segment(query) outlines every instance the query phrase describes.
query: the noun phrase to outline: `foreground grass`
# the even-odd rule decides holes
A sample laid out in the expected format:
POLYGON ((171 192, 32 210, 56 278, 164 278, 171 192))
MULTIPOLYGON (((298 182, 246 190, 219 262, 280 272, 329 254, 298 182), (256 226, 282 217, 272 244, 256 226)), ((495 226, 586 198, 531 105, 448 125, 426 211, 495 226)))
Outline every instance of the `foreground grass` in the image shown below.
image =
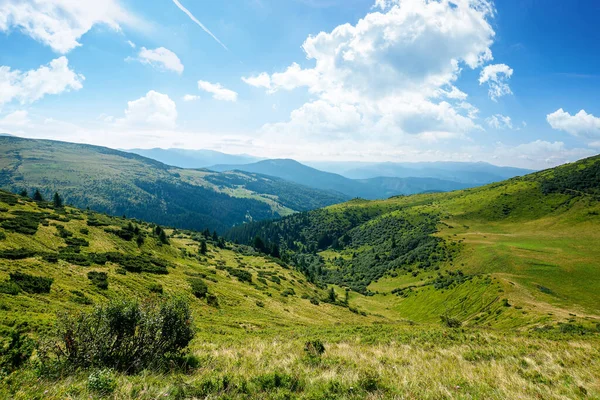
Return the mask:
MULTIPOLYGON (((352 327, 306 328, 249 332, 237 335, 217 335, 201 331, 191 349, 199 360, 199 368, 189 373, 115 375, 116 390, 105 397, 118 399, 197 398, 218 399, 399 399, 403 398, 424 399, 456 398, 465 399, 528 399, 600 398, 600 339, 599 335, 576 336, 555 336, 517 335, 479 330, 453 330, 436 327, 400 324, 352 327), (321 339, 327 348, 322 356, 310 357, 303 350, 305 341, 321 339)), ((0 398, 29 399, 80 399, 100 396, 88 388, 88 370, 64 378, 50 379, 38 376, 32 366, 8 376, 0 384, 0 398)))

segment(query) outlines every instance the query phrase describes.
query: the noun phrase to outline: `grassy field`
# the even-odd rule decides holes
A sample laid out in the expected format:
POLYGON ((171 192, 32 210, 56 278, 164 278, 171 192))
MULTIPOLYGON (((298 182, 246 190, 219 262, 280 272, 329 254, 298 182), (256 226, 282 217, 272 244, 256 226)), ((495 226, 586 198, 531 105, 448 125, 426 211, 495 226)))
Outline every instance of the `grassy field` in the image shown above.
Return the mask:
POLYGON ((339 285, 315 283, 288 262, 261 254, 249 246, 237 245, 190 231, 165 229, 168 239, 162 240, 155 225, 136 220, 117 218, 69 207, 59 208, 0 191, 0 359, 6 356, 11 332, 17 331, 37 341, 52 335, 58 313, 78 313, 119 298, 185 298, 190 304, 197 333, 189 348, 197 363, 191 370, 147 371, 135 374, 83 369, 57 376, 42 372, 37 351, 21 369, 0 372, 0 398, 31 399, 137 398, 280 399, 530 399, 600 398, 600 336, 599 247, 600 205, 593 195, 575 196, 559 193, 541 194, 539 180, 526 178, 458 192, 400 197, 371 202, 356 200, 318 212, 327 225, 307 225, 304 234, 311 241, 311 229, 335 229, 340 223, 356 245, 332 246, 317 251, 325 268, 336 269, 365 255, 390 257, 388 234, 435 221, 436 229, 431 235, 441 240, 431 248, 438 261, 423 269, 418 260, 410 269, 390 269, 369 284, 366 295, 339 285), (19 272, 53 279, 49 293, 10 292, 11 273, 19 272), (133 271, 124 260, 96 263, 98 255, 118 253, 152 268, 151 260, 160 260, 158 273, 133 271), (194 297, 190 281, 201 278, 217 301, 194 297), (108 288, 102 289, 87 277, 90 271, 107 273, 108 288), (92 383, 100 374, 111 386, 110 392, 100 393, 92 383), (321 355, 306 350, 306 344, 317 341, 325 346, 321 355), (207 254, 200 254, 202 240, 207 243, 207 254), (331 303, 329 289, 334 288, 336 301, 331 303), (453 328, 442 317, 458 322, 453 328))

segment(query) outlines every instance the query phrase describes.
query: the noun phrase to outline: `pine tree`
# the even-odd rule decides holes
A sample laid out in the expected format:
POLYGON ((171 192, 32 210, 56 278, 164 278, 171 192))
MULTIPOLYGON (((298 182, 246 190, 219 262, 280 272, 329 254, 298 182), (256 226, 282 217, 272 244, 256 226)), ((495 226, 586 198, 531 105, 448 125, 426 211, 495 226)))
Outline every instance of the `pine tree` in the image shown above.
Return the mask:
POLYGON ((161 229, 159 235, 159 240, 164 244, 168 244, 169 242, 167 237, 165 231, 161 229))
POLYGON ((213 231, 212 238, 212 240, 216 243, 218 241, 219 237, 216 231, 213 231))
POLYGON ((53 204, 55 208, 62 208, 63 206, 63 201, 58 192, 55 192, 53 199, 53 204))
POLYGON ((336 302, 336 295, 335 291, 333 287, 331 287, 329 292, 328 294, 328 298, 329 302, 334 303, 336 302))
POLYGON ((200 243, 199 253, 203 255, 205 255, 206 254, 208 249, 207 250, 207 245, 205 240, 202 240, 200 243))
POLYGON ((20 196, 24 197, 28 197, 28 193, 27 190, 23 189, 20 193, 20 196))
POLYGON ((44 201, 44 199, 42 195, 38 189, 37 188, 33 196, 33 200, 38 201, 44 201))
POLYGON ((265 250, 265 246, 263 240, 258 236, 254 237, 253 246, 257 251, 261 252, 264 252, 265 250))

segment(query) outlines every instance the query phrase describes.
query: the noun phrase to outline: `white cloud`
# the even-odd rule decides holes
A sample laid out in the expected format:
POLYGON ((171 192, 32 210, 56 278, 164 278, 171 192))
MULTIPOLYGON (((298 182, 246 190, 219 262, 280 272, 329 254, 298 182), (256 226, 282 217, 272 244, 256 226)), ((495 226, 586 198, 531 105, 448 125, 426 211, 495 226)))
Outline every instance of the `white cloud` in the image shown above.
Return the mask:
POLYGON ((493 64, 491 65, 487 65, 481 72, 479 79, 479 85, 487 83, 489 87, 488 95, 494 102, 501 96, 512 94, 512 92, 507 82, 511 77, 514 70, 505 64, 493 64))
POLYGON ((147 49, 143 46, 139 52, 137 60, 144 64, 152 65, 153 67, 161 69, 170 70, 180 74, 184 71, 184 67, 177 55, 168 49, 161 47, 154 49, 147 49))
POLYGON ((82 44, 78 40, 95 25, 103 24, 118 32, 122 25, 136 25, 141 21, 121 7, 118 0, 14 0, 3 0, 0 6, 0 31, 6 32, 17 29, 38 41, 49 46, 55 51, 63 54, 82 44))
POLYGON ((201 98, 200 97, 200 96, 188 94, 187 94, 183 96, 183 100, 187 102, 195 101, 201 98))
POLYGON ((212 94, 214 99, 225 101, 235 102, 237 101, 238 93, 223 87, 220 83, 211 83, 206 81, 198 80, 198 87, 199 89, 212 94))
POLYGON ((76 73, 69 68, 67 57, 63 56, 53 60, 47 65, 41 66, 37 69, 24 72, 17 70, 12 70, 7 66, 0 66, 0 108, 5 104, 17 99, 22 104, 31 103, 40 99, 49 94, 59 94, 66 91, 73 90, 80 90, 83 86, 84 76, 76 73))
POLYGON ((23 128, 27 126, 30 122, 27 111, 23 110, 19 110, 11 113, 1 118, 0 119, 0 132, 14 132, 23 128))
POLYGON ((582 109, 577 114, 572 115, 560 108, 553 113, 547 115, 547 121, 553 129, 564 131, 574 136, 584 138, 600 138, 600 119, 582 109))
POLYGON ((582 148, 567 148, 564 143, 559 141, 551 142, 540 140, 535 141, 514 146, 508 146, 498 142, 492 154, 491 159, 498 161, 504 165, 508 164, 528 168, 534 168, 538 169, 551 167, 569 162, 573 162, 582 158, 594 155, 594 151, 582 148))
POLYGON ((136 48, 136 44, 133 42, 129 40, 126 41, 126 42, 130 47, 134 49, 136 48))
POLYGON ((400 142, 410 140, 406 136, 420 137, 425 141, 464 138, 469 131, 480 129, 476 121, 477 109, 466 101, 467 95, 454 85, 463 68, 475 69, 492 59, 490 48, 495 34, 489 22, 494 12, 491 2, 484 0, 431 1, 427 0, 389 0, 376 3, 384 11, 369 13, 355 25, 347 24, 341 25, 330 31, 307 37, 302 47, 313 67, 303 67, 295 62, 282 72, 270 74, 265 72, 241 79, 249 85, 264 88, 268 92, 287 91, 303 87, 316 98, 291 113, 289 121, 264 125, 263 130, 271 139, 278 134, 288 138, 293 134, 310 131, 313 137, 324 136, 400 142), (340 115, 345 115, 352 123, 340 124, 340 115))
POLYGON ((509 116, 505 116, 501 114, 496 114, 486 119, 486 123, 491 127, 497 129, 513 129, 513 127, 511 119, 509 116))
POLYGON ((116 121, 117 125, 137 126, 136 127, 157 129, 162 128, 175 128, 177 117, 177 111, 175 102, 167 95, 151 90, 144 97, 128 102, 128 106, 125 112, 125 117, 116 121))

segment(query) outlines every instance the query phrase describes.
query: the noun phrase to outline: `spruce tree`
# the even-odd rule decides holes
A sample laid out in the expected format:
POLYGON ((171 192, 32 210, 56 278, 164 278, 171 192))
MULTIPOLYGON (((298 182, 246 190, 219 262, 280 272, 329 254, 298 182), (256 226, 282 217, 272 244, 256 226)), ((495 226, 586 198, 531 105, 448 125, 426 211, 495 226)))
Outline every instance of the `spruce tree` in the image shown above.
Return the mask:
POLYGON ((207 245, 205 240, 202 240, 200 243, 199 253, 203 255, 205 255, 206 254, 208 249, 207 250, 207 245))
POLYGON ((28 197, 28 193, 27 190, 23 189, 20 193, 20 196, 24 197, 28 197))
POLYGON ((55 192, 53 199, 53 204, 55 208, 62 208, 63 206, 63 201, 58 192, 55 192))
POLYGON ((42 195, 38 189, 37 188, 33 196, 33 200, 38 201, 44 201, 44 199, 42 195))
POLYGON ((159 240, 164 244, 168 244, 169 242, 167 237, 165 231, 161 229, 159 235, 159 240))

